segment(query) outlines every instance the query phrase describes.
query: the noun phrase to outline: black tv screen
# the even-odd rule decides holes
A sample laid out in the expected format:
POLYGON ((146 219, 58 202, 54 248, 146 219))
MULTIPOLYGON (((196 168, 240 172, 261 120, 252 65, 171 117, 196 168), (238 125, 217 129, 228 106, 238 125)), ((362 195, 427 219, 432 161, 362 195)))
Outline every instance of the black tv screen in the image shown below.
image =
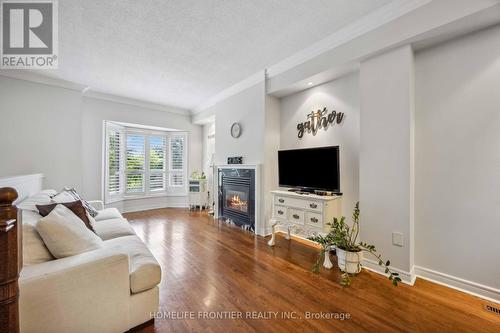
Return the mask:
POLYGON ((278 151, 279 177, 279 186, 304 189, 309 190, 323 190, 336 192, 340 192, 339 146, 324 147, 304 149, 284 150, 278 151))

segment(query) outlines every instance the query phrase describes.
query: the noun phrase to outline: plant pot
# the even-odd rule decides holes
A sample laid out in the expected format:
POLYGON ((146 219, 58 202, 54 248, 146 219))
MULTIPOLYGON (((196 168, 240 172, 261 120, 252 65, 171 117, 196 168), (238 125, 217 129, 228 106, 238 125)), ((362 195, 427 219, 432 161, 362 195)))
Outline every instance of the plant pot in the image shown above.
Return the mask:
POLYGON ((358 274, 361 270, 361 261, 363 257, 362 251, 356 252, 346 251, 337 247, 336 251, 338 260, 338 266, 342 272, 346 272, 350 274, 358 274))

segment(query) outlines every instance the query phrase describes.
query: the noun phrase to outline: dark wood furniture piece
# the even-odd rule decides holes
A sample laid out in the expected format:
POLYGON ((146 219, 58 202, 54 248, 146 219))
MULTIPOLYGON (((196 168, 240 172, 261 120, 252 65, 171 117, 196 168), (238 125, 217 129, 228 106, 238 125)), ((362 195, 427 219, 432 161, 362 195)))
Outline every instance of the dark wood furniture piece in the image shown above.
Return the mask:
POLYGON ((22 267, 22 235, 20 214, 18 217, 18 209, 12 204, 18 197, 17 191, 13 188, 5 187, 0 189, 0 332, 4 333, 19 333, 19 306, 18 302, 19 296, 19 288, 18 283, 19 273, 22 267))

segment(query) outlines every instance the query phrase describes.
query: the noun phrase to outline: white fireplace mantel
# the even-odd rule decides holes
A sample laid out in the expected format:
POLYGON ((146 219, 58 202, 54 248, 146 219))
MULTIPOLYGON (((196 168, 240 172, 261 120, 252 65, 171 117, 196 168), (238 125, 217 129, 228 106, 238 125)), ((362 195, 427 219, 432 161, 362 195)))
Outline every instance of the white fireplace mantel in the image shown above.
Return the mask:
MULTIPOLYGON (((255 233, 260 236, 265 236, 269 234, 269 227, 265 227, 267 222, 264 215, 262 203, 261 169, 261 164, 222 164, 214 166, 214 187, 218 198, 218 194, 219 182, 218 173, 219 169, 251 169, 255 170, 255 233)), ((218 218, 218 200, 215 200, 215 205, 214 214, 215 218, 218 218)))

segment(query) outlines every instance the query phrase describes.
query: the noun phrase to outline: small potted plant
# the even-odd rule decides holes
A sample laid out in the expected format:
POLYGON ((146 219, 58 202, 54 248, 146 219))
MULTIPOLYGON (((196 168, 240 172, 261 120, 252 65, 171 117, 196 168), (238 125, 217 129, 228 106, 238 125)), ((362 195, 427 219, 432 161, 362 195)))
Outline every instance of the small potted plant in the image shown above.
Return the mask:
POLYGON ((325 255, 327 256, 330 249, 335 246, 337 255, 339 268, 342 272, 341 281, 341 285, 349 285, 350 281, 350 276, 358 274, 361 270, 362 265, 363 251, 364 251, 376 257, 379 265, 384 267, 390 281, 395 287, 401 280, 398 273, 394 272, 389 268, 390 264, 389 260, 384 262, 381 257, 377 252, 374 245, 368 244, 357 240, 359 235, 359 218, 360 214, 359 205, 357 201, 353 213, 353 223, 351 228, 345 221, 345 217, 338 218, 334 218, 333 222, 327 224, 331 227, 331 231, 325 236, 318 235, 307 238, 322 245, 322 250, 319 258, 313 267, 313 271, 318 272, 321 261, 325 255))

